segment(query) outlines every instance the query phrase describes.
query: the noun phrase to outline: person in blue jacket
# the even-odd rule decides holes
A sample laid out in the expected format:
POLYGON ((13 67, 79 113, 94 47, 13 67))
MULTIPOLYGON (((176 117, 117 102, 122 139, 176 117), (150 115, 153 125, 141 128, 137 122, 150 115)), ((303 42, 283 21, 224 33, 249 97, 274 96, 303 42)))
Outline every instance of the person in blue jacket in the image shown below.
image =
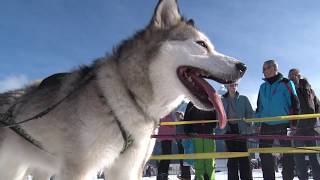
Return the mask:
MULTIPOLYGON (((256 117, 266 117, 281 116, 295 114, 299 114, 300 110, 299 100, 293 83, 291 80, 284 78, 282 74, 278 72, 278 65, 275 60, 269 60, 264 62, 263 67, 264 80, 265 82, 261 84, 259 91, 257 104, 256 117)), ((261 135, 287 135, 287 130, 290 126, 289 121, 285 120, 278 120, 280 121, 265 122, 261 123, 260 132, 261 135)), ((272 154, 260 154, 260 156, 264 180, 275 180, 274 158, 273 158, 272 154)), ((292 180, 294 177, 294 162, 292 154, 283 154, 282 165, 283 166, 282 173, 283 180, 292 180)), ((261 148, 272 147, 274 140, 260 140, 259 147, 261 148)), ((291 143, 290 141, 280 140, 279 142, 281 146, 285 146, 290 147, 291 143)))
MULTIPOLYGON (((240 95, 238 91, 237 92, 238 83, 231 84, 225 85, 227 89, 227 93, 222 96, 222 100, 226 114, 228 119, 245 118, 251 118, 253 115, 253 110, 248 98, 244 95, 240 95)), ((227 163, 228 171, 228 180, 253 180, 252 173, 250 164, 249 157, 240 157, 238 158, 229 158, 227 163), (239 176, 239 171, 240 173, 240 179, 239 176)), ((250 124, 242 120, 240 121, 228 121, 226 128, 226 134, 239 134, 243 135, 250 134, 251 130, 251 124, 250 124)), ((247 144, 247 140, 226 140, 225 142, 227 150, 230 152, 247 152, 248 150, 247 144)))

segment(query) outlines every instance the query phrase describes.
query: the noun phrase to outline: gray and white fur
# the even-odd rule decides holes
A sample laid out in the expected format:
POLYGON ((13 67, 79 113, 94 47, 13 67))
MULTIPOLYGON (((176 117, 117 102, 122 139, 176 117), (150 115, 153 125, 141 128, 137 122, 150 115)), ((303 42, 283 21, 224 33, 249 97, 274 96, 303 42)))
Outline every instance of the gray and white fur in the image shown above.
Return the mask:
POLYGON ((87 67, 83 67, 68 73, 54 75, 44 80, 40 84, 27 89, 13 104, 12 117, 14 122, 19 122, 42 112, 58 103, 61 99, 65 99, 57 106, 39 118, 19 125, 34 143, 29 142, 10 128, 0 128, 0 180, 22 180, 27 173, 32 174, 35 180, 48 180, 51 176, 55 180, 88 180, 95 176, 99 170, 105 169, 106 180, 137 180, 142 179, 143 166, 151 155, 155 140, 150 138, 151 134, 156 133, 160 118, 165 116, 178 106, 184 98, 188 98, 201 108, 208 108, 184 86, 177 76, 177 68, 181 66, 190 66, 205 70, 217 78, 232 81, 239 79, 243 74, 237 67, 238 61, 217 52, 207 37, 196 28, 191 21, 186 21, 180 14, 176 0, 160 0, 149 24, 146 28, 138 32, 131 38, 122 42, 112 54, 97 60, 87 67), (205 49, 196 42, 201 40, 208 45, 205 49))

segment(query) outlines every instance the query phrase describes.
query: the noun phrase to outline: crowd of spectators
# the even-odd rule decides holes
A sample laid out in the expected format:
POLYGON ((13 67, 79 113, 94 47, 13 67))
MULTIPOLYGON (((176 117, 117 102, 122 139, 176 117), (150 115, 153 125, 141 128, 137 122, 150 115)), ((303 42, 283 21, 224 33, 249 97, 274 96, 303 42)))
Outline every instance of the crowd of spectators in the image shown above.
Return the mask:
MULTIPOLYGON (((278 63, 274 60, 268 60, 263 63, 262 70, 264 78, 258 92, 257 109, 254 111, 248 99, 245 95, 240 94, 238 90, 239 82, 225 85, 227 92, 221 95, 222 102, 228 119, 259 118, 291 115, 302 114, 312 114, 320 112, 320 103, 311 86, 306 77, 301 76, 299 69, 295 68, 291 69, 288 73, 288 78, 284 77, 279 71, 278 63)), ((223 130, 226 134, 249 135, 254 132, 260 135, 291 136, 317 136, 318 134, 315 130, 317 122, 316 118, 311 119, 291 120, 277 120, 268 122, 256 123, 248 123, 243 120, 233 121, 228 121, 227 125, 223 130)), ((310 174, 308 171, 308 164, 311 168, 311 174, 314 180, 320 180, 320 167, 318 158, 316 153, 306 154, 289 154, 285 153, 280 156, 281 157, 282 173, 283 180, 292 180, 296 174, 300 180, 308 180, 310 174), (306 160, 307 155, 309 158, 309 164, 306 160)), ((181 173, 179 179, 190 180, 190 166, 194 167, 196 180, 215 180, 215 159, 205 159, 201 160, 197 160, 185 163, 180 159, 180 165, 181 173)), ((200 110, 190 102, 189 102, 184 112, 179 111, 171 113, 169 116, 163 118, 162 121, 179 121, 210 120, 218 118, 215 110, 209 111, 200 110)), ((230 158, 227 163, 228 173, 228 180, 252 180, 252 166, 250 162, 250 157, 241 157, 239 158, 230 158)), ((215 134, 216 123, 209 123, 205 124, 179 125, 176 130, 174 126, 161 126, 158 134, 179 134, 184 133, 188 135, 197 134, 215 134)), ((275 145, 274 140, 266 139, 261 139, 258 143, 260 148, 264 148, 276 146, 285 147, 309 147, 316 146, 316 141, 311 139, 301 140, 287 140, 279 139, 278 144, 280 145, 275 145)), ((278 169, 275 165, 279 161, 272 154, 266 153, 261 153, 260 158, 261 166, 264 180, 275 180, 275 173, 278 169)), ((196 138, 192 138, 193 153, 198 153, 215 152, 216 144, 214 139, 196 138)), ((247 140, 229 139, 225 141, 226 152, 248 152, 248 144, 247 140)), ((170 160, 163 160, 158 163, 158 173, 157 180, 167 180, 170 160)), ((172 154, 172 140, 161 139, 162 154, 172 154)), ((190 140, 177 140, 179 153, 189 153, 190 145, 190 140)))

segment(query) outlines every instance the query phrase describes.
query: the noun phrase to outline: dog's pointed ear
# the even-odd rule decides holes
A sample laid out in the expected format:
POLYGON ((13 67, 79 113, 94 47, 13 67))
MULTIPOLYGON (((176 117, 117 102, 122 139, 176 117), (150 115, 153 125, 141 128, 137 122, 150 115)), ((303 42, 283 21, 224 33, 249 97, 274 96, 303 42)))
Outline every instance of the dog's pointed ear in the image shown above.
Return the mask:
POLYGON ((177 0, 159 0, 158 5, 157 5, 152 19, 150 25, 153 27, 158 28, 167 29, 178 24, 181 20, 182 18, 180 14, 177 2, 177 0))

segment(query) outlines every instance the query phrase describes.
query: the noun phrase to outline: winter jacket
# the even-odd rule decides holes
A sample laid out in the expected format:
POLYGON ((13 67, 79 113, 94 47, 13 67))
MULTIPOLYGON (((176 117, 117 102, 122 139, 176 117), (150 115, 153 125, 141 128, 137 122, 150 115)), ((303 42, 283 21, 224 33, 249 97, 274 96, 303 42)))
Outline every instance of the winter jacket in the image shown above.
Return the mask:
MULTIPOLYGON (((319 107, 320 105, 319 99, 316 96, 311 86, 306 79, 300 79, 299 82, 299 87, 295 87, 299 98, 301 111, 301 114, 308 114, 319 113, 320 111, 319 107)), ((297 129, 297 134, 306 135, 310 133, 314 133, 316 131, 313 131, 314 127, 316 123, 316 119, 314 118, 312 119, 299 120, 297 121, 297 125, 298 131, 297 129)))
MULTIPOLYGON (((196 108, 192 103, 193 102, 189 102, 186 109, 185 113, 184 118, 185 121, 202 120, 212 120, 216 119, 216 112, 214 111, 204 111, 196 108)), ((212 134, 216 125, 216 123, 206 123, 202 124, 198 124, 186 125, 184 127, 185 133, 189 133, 208 134, 212 134)))
MULTIPOLYGON (((271 78, 267 79, 263 79, 266 81, 260 86, 257 104, 256 117, 260 118, 267 117, 282 116, 294 114, 299 114, 300 108, 299 101, 293 82, 283 77, 280 73, 274 77, 272 77, 273 81, 269 82, 271 78)), ((280 121, 263 122, 270 125, 289 123, 289 120, 278 120, 280 121)))
MULTIPOLYGON (((239 95, 238 91, 235 96, 236 113, 236 117, 234 118, 251 118, 253 115, 253 110, 251 105, 247 97, 242 95, 239 95)), ((250 123, 244 122, 245 121, 240 121, 238 122, 237 122, 240 134, 247 134, 251 133, 251 128, 250 123)), ((229 93, 227 93, 222 96, 222 100, 224 107, 224 108, 226 111, 229 105, 228 102, 229 93)), ((225 129, 226 131, 230 131, 230 126, 228 122, 227 125, 225 129)))

